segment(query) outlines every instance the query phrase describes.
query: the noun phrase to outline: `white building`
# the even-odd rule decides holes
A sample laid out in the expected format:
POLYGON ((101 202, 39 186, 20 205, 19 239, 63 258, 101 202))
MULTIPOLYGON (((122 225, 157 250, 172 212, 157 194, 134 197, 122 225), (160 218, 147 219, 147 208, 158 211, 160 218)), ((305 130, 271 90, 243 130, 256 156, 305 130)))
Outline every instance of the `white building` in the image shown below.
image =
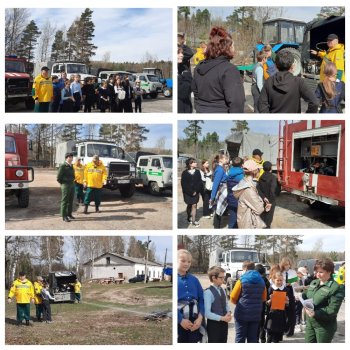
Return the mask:
MULTIPOLYGON (((106 279, 110 278, 127 280, 135 276, 145 274, 145 259, 128 257, 113 253, 105 253, 100 256, 95 258, 93 262, 91 260, 83 264, 84 276, 87 279, 106 279)), ((147 266, 149 280, 157 279, 161 279, 162 277, 163 266, 158 263, 148 261, 147 266)))

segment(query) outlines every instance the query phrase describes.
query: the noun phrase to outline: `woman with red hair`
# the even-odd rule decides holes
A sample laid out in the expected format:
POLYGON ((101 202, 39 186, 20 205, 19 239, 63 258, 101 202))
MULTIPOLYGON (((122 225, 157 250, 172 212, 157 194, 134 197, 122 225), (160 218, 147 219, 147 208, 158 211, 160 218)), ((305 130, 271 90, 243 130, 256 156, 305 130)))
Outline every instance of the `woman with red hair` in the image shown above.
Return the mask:
POLYGON ((230 61, 234 55, 233 41, 231 36, 224 27, 213 27, 211 30, 208 44, 205 53, 205 60, 196 66, 192 83, 192 88, 194 95, 195 108, 197 113, 243 113, 245 98, 243 84, 238 70, 230 61))

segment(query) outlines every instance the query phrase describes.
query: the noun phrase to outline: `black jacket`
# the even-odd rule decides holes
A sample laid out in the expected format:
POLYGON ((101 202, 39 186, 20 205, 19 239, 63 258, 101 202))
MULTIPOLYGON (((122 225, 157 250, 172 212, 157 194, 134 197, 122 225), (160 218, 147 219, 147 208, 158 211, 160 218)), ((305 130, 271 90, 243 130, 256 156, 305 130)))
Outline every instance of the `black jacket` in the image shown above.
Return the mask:
POLYGON ((268 78, 265 83, 261 92, 258 104, 259 112, 262 113, 301 113, 301 107, 300 98, 302 98, 309 104, 306 113, 317 113, 319 102, 315 94, 312 90, 301 77, 296 77, 288 71, 285 72, 278 72, 273 76, 268 78))
POLYGON ((197 168, 192 176, 188 171, 189 170, 184 170, 181 177, 181 185, 183 193, 189 196, 193 196, 194 191, 198 194, 198 193, 202 192, 203 186, 201 175, 199 170, 197 168))
POLYGON ((197 113, 244 113, 244 107, 245 97, 243 85, 239 72, 235 66, 229 62, 229 59, 223 56, 221 56, 214 59, 208 59, 199 63, 195 69, 192 85, 192 89, 195 99, 195 107, 197 113))
POLYGON ((191 89, 192 75, 190 71, 186 69, 187 70, 179 70, 185 67, 182 64, 181 67, 177 67, 179 68, 178 75, 178 113, 192 113, 191 93, 191 89))
POLYGON ((264 172, 260 177, 257 186, 257 188, 259 195, 262 199, 267 198, 271 204, 275 201, 277 186, 277 179, 275 175, 270 172, 264 172))

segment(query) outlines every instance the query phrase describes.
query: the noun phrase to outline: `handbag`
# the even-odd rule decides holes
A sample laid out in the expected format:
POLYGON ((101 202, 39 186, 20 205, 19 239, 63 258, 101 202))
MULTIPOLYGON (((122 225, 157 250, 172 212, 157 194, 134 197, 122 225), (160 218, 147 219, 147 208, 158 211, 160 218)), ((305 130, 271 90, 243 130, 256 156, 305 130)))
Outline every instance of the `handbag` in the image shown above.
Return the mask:
POLYGON ((206 177, 205 185, 205 189, 209 191, 213 190, 212 189, 213 183, 210 177, 206 177))
POLYGON ((118 93, 118 99, 120 100, 124 100, 125 99, 125 95, 126 95, 124 90, 120 90, 118 93))

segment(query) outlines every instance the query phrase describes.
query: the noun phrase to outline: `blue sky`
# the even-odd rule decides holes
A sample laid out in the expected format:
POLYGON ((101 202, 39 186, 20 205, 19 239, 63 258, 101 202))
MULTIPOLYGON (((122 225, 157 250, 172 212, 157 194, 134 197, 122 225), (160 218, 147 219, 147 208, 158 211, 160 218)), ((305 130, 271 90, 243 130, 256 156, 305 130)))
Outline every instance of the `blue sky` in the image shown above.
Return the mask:
MULTIPOLYGON (((134 62, 141 62, 146 52, 162 60, 172 59, 172 9, 152 8, 101 8, 93 9, 92 19, 95 25, 95 33, 94 43, 98 48, 93 59, 97 60, 101 59, 106 52, 110 52, 111 60, 117 62, 131 61, 134 62)), ((81 15, 85 8, 34 8, 30 10, 31 16, 28 20, 34 20, 40 29, 45 23, 48 20, 59 29, 65 26, 67 30, 75 19, 81 15)))
MULTIPOLYGON (((173 149, 172 144, 172 125, 170 124, 142 124, 140 125, 145 126, 149 129, 149 133, 146 134, 147 140, 142 143, 142 147, 151 147, 151 148, 156 146, 157 142, 160 138, 165 137, 165 148, 168 149, 173 149)), ((98 139, 98 134, 99 124, 97 124, 95 130, 95 134, 98 139)))
MULTIPOLYGON (((201 138, 208 133, 213 133, 215 130, 219 136, 220 141, 224 141, 225 138, 231 133, 230 130, 234 125, 233 121, 229 120, 205 120, 204 123, 199 125, 202 127, 202 134, 201 138)), ((248 123, 251 132, 262 133, 273 135, 278 135, 278 129, 279 121, 265 121, 267 120, 255 121, 249 120, 248 123)), ((178 121, 178 138, 184 138, 185 136, 183 130, 187 127, 188 123, 187 121, 182 121, 178 121)))
MULTIPOLYGON (((315 18, 321 7, 302 7, 298 6, 296 7, 282 7, 284 10, 283 17, 298 20, 306 21, 306 22, 310 21, 315 18)), ((217 17, 221 17, 223 19, 232 14, 233 10, 238 7, 199 7, 194 10, 195 12, 198 8, 202 10, 206 8, 217 17)))

